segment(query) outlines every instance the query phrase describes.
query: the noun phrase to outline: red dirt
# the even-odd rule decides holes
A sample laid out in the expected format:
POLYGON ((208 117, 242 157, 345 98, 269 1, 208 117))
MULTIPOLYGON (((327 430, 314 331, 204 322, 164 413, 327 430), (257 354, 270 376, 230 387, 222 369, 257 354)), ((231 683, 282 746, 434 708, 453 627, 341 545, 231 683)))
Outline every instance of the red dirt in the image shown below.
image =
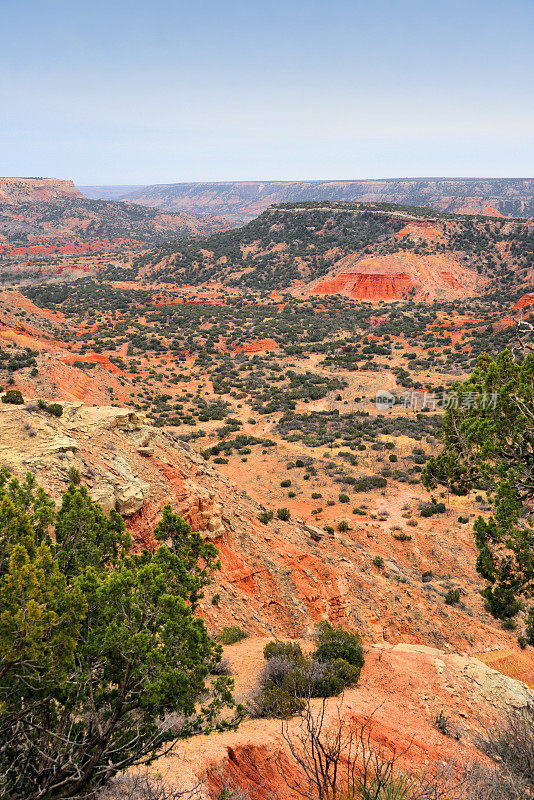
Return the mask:
POLYGON ((431 301, 435 299, 454 299, 476 295, 489 281, 467 267, 454 257, 440 254, 421 255, 409 252, 403 252, 381 256, 369 256, 362 259, 355 255, 347 255, 334 264, 331 273, 327 278, 293 290, 296 295, 308 295, 340 294, 354 299, 375 300, 421 299, 431 301))
POLYGON ((528 293, 521 297, 516 303, 513 308, 518 310, 523 308, 534 304, 534 293, 528 293))
POLYGON ((239 352, 254 353, 263 351, 267 351, 279 349, 278 343, 271 339, 260 339, 258 340, 252 340, 242 345, 237 346, 234 350, 234 352, 239 352))
POLYGON ((312 293, 320 295, 341 293, 346 294, 355 299, 401 299, 413 286, 408 275, 404 273, 398 273, 391 275, 350 272, 348 273, 340 273, 332 279, 318 284, 312 289, 312 293))

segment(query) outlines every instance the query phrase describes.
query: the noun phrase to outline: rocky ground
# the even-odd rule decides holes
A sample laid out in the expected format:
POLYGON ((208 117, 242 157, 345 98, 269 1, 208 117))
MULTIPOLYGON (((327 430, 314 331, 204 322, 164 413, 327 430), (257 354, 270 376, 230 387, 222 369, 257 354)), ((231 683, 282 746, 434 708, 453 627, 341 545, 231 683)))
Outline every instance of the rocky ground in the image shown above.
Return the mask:
MULTIPOLYGON (((476 735, 489 726, 500 724, 504 715, 515 709, 521 709, 534 700, 534 693, 522 683, 488 667, 477 658, 448 653, 425 646, 404 644, 390 645, 385 643, 367 648, 366 661, 358 687, 347 691, 341 699, 334 698, 327 701, 326 721, 334 730, 339 716, 347 727, 361 724, 372 717, 371 736, 374 747, 380 742, 386 753, 407 751, 399 761, 398 769, 418 772, 439 764, 455 763, 457 767, 481 756, 476 747, 476 735), (441 713, 447 719, 446 734, 436 728, 435 719, 441 713)), ((176 746, 171 755, 157 761, 153 767, 171 784, 185 790, 193 787, 201 779, 205 791, 230 785, 249 790, 254 800, 270 800, 274 797, 293 800, 299 795, 288 788, 286 780, 302 785, 302 777, 281 734, 280 720, 247 719, 236 733, 226 733, 194 738, 176 746)), ((236 682, 236 696, 244 702, 249 697, 263 663, 262 649, 268 638, 252 638, 225 648, 236 682)), ((292 719, 288 726, 289 735, 294 738, 298 735, 300 720, 292 719)), ((321 700, 312 700, 314 714, 320 712, 321 700)))
MULTIPOLYGON (((201 531, 219 548, 223 570, 204 601, 203 612, 213 633, 228 624, 238 624, 250 633, 284 636, 310 635, 315 621, 324 618, 360 631, 366 643, 391 645, 401 642, 437 646, 450 652, 467 653, 507 649, 519 653, 513 637, 485 612, 480 592, 481 584, 474 570, 475 552, 469 527, 455 524, 457 508, 442 522, 426 521, 424 528, 413 528, 413 540, 407 543, 393 539, 390 530, 378 520, 354 521, 349 531, 330 534, 294 516, 288 523, 275 519, 264 525, 257 519, 264 506, 205 461, 195 450, 171 435, 146 424, 142 415, 126 408, 65 403, 63 417, 55 418, 29 400, 25 406, 0 405, 0 461, 20 477, 29 470, 57 500, 69 481, 69 468, 77 468, 91 495, 107 509, 115 508, 122 514, 139 545, 153 546, 152 530, 165 504, 170 502, 194 528, 201 531), (462 601, 453 607, 444 603, 445 594, 452 585, 461 589, 462 601), (383 565, 372 562, 378 554, 383 557, 383 565)), ((381 499, 390 511, 388 526, 399 517, 404 498, 391 489, 381 499)))

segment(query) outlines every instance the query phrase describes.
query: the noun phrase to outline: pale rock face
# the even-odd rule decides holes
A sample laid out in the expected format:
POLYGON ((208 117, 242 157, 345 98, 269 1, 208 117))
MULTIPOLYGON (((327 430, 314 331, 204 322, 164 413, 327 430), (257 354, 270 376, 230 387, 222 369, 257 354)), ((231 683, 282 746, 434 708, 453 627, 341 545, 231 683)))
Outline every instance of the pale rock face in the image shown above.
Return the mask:
POLYGON ((103 484, 91 489, 90 493, 91 499, 100 504, 103 510, 107 514, 109 514, 111 510, 116 509, 116 499, 113 487, 108 484, 103 484))
POLYGON ((76 452, 79 448, 78 442, 75 439, 65 435, 60 434, 49 439, 43 442, 40 455, 44 456, 52 454, 71 452, 76 452))
POLYGON ((128 483, 116 486, 115 491, 115 506, 117 511, 122 515, 127 517, 132 515, 140 509, 144 502, 148 498, 150 491, 149 483, 137 482, 128 483))

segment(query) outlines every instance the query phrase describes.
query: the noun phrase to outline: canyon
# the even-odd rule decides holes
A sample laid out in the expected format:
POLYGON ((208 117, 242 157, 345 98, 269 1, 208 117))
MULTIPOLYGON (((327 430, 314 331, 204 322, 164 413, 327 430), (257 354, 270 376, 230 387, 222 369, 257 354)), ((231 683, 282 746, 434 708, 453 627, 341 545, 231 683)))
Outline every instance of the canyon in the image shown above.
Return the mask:
POLYGON ((151 207, 196 214, 208 213, 242 223, 251 220, 272 204, 314 201, 337 201, 384 202, 428 207, 451 212, 465 212, 499 216, 534 217, 534 179, 424 178, 403 179, 323 181, 237 181, 206 183, 178 183, 131 187, 79 186, 84 195, 91 198, 121 199, 151 207))
MULTIPOLYGON (((85 201, 69 181, 17 180, 3 183, 3 225, 34 226, 27 239, 8 233, 0 259, 0 381, 4 388, 21 391, 22 404, 0 403, 0 463, 21 479, 28 471, 57 503, 74 473, 101 508, 121 514, 138 550, 158 547, 152 533, 167 503, 220 552, 221 569, 200 602, 200 613, 213 637, 236 625, 245 634, 242 642, 224 647, 238 700, 247 703, 264 666, 263 648, 271 639, 290 640, 310 652, 316 624, 324 619, 362 636, 366 662, 358 685, 326 703, 328 725, 340 715, 349 725, 373 715, 373 742, 386 741, 390 750, 409 746, 401 767, 412 772, 444 760, 481 758, 475 739, 483 726, 501 724, 504 715, 534 702, 534 660, 531 646, 520 646, 527 608, 509 626, 491 616, 481 593, 486 583, 477 572, 473 522, 491 511, 479 489, 462 496, 427 492, 420 481, 424 464, 438 451, 445 404, 482 355, 517 346, 517 325, 532 325, 534 221, 486 213, 481 215, 377 203, 300 202, 271 206, 240 229, 219 218, 202 219, 209 229, 177 233, 181 216, 120 201, 85 201), (450 721, 451 736, 435 727, 440 712, 450 721), (384 409, 375 400, 387 391, 397 401, 384 409), (58 418, 48 410, 54 402, 62 407, 58 418), (83 225, 88 213, 97 226, 83 225)), ((182 791, 201 783, 205 799, 231 785, 259 800, 296 800, 278 769, 298 780, 299 774, 281 734, 279 720, 246 718, 239 730, 178 742, 173 755, 156 761, 152 772, 182 791)), ((287 723, 296 734, 298 718, 287 723)))

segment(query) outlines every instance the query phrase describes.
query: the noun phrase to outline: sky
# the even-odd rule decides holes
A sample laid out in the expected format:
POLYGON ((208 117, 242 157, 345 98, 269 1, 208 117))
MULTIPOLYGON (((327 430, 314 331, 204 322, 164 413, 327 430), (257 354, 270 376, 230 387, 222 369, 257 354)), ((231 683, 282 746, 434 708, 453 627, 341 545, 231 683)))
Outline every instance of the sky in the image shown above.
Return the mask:
POLYGON ((365 0, 141 0, 0 0, 0 175, 41 176, 73 179, 78 185, 169 183, 187 181, 341 179, 432 176, 534 177, 534 0, 365 0))

